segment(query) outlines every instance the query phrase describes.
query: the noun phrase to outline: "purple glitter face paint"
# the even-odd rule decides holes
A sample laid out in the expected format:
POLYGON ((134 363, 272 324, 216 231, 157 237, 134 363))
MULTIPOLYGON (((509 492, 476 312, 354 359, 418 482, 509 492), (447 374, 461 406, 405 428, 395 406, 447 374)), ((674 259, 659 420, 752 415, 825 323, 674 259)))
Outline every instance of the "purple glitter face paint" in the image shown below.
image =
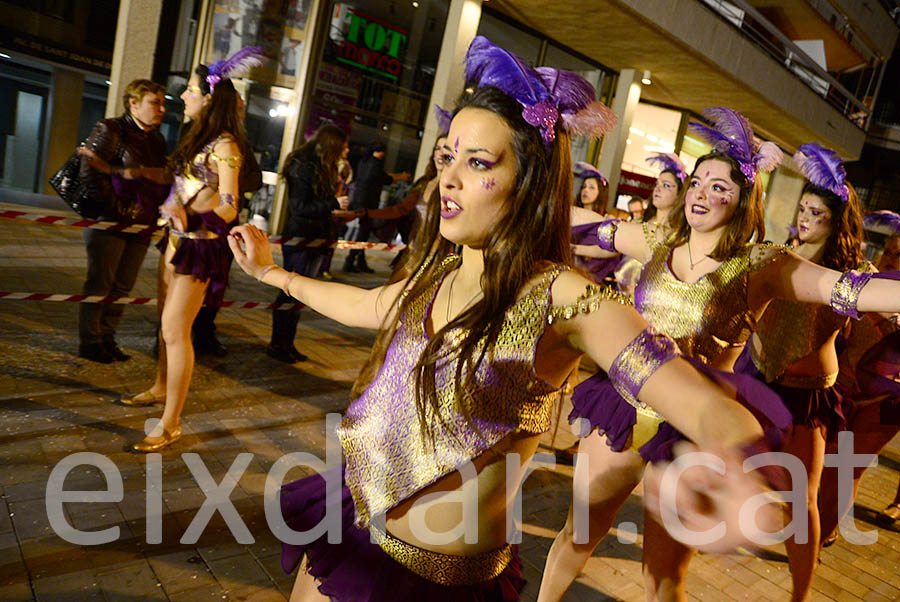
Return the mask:
POLYGON ((496 185, 495 178, 491 177, 492 178, 486 179, 486 178, 481 180, 481 186, 486 189, 490 191, 494 189, 495 185, 496 185))
POLYGON ((454 153, 457 154, 458 154, 459 144, 459 137, 457 137, 454 144, 454 153))

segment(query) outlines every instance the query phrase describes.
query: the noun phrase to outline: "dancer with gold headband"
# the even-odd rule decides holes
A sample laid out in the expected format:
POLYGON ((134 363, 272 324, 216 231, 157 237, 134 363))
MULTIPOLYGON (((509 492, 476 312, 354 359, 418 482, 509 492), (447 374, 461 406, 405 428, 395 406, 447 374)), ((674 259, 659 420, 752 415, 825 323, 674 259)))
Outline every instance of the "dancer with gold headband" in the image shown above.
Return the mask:
MULTIPOLYGON (((346 458, 338 478, 343 519, 340 543, 330 543, 324 535, 306 545, 284 545, 282 563, 289 572, 302 563, 291 600, 516 600, 522 583, 520 563, 506 536, 509 493, 519 486, 564 383, 583 353, 612 372, 618 386, 652 405, 703 444, 737 447, 760 438, 762 430, 753 416, 682 359, 669 339, 650 330, 638 314, 569 269, 570 133, 600 134, 610 123, 610 112, 594 100, 593 87, 579 76, 549 68, 532 69, 512 55, 478 36, 468 50, 466 72, 472 90, 459 100, 444 147, 439 207, 431 207, 411 258, 412 277, 372 290, 304 278, 275 266, 265 234, 251 226, 234 227, 229 242, 240 267, 264 283, 278 287, 328 317, 352 326, 380 329, 376 346, 354 389, 356 396, 338 431, 346 458), (477 485, 472 531, 464 537, 458 495, 471 493, 477 485), (626 360, 634 353, 648 353, 650 358, 640 376, 626 360), (424 517, 427 528, 443 536, 442 542, 425 536, 412 517, 424 517), (461 255, 451 254, 454 245, 462 245, 461 255), (465 486, 459 474, 470 474, 465 486)), ((303 531, 319 523, 326 512, 326 478, 315 475, 284 487, 280 501, 289 527, 303 531)), ((738 470, 730 471, 723 488, 754 483, 757 479, 738 470)), ((736 515, 726 502, 712 509, 736 515)))

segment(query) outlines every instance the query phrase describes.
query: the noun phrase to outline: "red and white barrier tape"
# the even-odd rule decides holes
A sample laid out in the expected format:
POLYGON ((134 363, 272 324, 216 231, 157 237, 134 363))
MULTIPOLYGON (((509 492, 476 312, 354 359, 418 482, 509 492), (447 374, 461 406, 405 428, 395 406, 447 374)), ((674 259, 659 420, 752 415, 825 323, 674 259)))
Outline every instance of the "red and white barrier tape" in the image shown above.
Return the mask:
MULTIPOLYGON (((0 219, 22 220, 47 225, 104 230, 138 234, 151 234, 161 229, 157 226, 140 224, 127 224, 83 218, 74 218, 52 215, 44 215, 27 211, 13 210, 0 210, 0 219)), ((376 242, 364 242, 341 240, 311 239, 295 237, 284 240, 279 236, 269 236, 271 244, 284 244, 296 246, 327 248, 396 251, 404 249, 407 245, 376 242)))
MULTIPOLYGON (((41 301, 115 304, 157 306, 157 298, 93 296, 26 292, 6 292, 0 291, 0 300, 41 301)), ((276 309, 297 311, 305 305, 298 303, 272 303, 229 301, 225 300, 219 307, 244 310, 251 309, 272 310, 276 309)))

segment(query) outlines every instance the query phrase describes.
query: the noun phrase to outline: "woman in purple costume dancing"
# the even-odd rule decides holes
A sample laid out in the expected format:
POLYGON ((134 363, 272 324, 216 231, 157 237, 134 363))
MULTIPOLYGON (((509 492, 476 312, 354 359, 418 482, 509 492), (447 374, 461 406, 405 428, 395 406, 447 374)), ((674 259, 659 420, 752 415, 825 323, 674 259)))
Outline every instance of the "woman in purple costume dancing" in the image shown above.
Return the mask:
MULTIPOLYGON (((679 357, 670 340, 647 330, 638 314, 569 269, 570 132, 601 134, 609 113, 593 99, 593 88, 578 76, 549 68, 533 69, 481 37, 474 39, 467 57, 467 76, 472 90, 460 99, 444 147, 439 206, 431 209, 414 248, 411 277, 371 290, 306 278, 274 266, 266 236, 252 225, 235 227, 228 241, 241 268, 264 283, 278 287, 328 317, 355 327, 380 329, 374 350, 355 387, 356 396, 338 431, 344 453, 341 487, 342 539, 330 544, 324 534, 308 545, 283 545, 282 565, 289 572, 302 565, 290 600, 427 600, 431 601, 518 600, 522 567, 507 537, 507 510, 542 433, 549 428, 553 404, 579 358, 585 354, 612 373, 620 387, 656 407, 705 445, 737 446, 761 438, 762 430, 752 415, 679 357), (633 354, 644 355, 645 377, 638 377, 633 354), (478 513, 469 521, 460 497, 468 498, 478 513), (450 253, 454 245, 462 245, 461 256, 450 253)), ((315 475, 283 487, 281 501, 287 524, 294 530, 309 530, 326 514, 326 478, 315 475)), ((735 471, 728 474, 746 484, 756 479, 735 471)))
MULTIPOLYGON (((679 203, 671 214, 672 234, 662 245, 647 237, 640 224, 606 220, 597 227, 600 248, 633 256, 645 265, 635 292, 635 308, 658 330, 672 336, 685 355, 718 369, 730 371, 768 302, 776 298, 831 305, 841 314, 854 316, 859 311, 895 311, 900 308, 900 282, 870 279, 872 274, 842 273, 816 265, 780 247, 749 242, 764 239, 762 192, 759 172, 772 170, 781 160, 781 153, 773 143, 758 143, 747 120, 731 109, 720 107, 703 111, 715 125, 691 124, 717 149, 698 160, 679 203)), ((669 457, 673 443, 685 437, 654 412, 641 411, 620 398, 604 374, 600 372, 576 387, 570 420, 584 419, 585 427, 580 449, 590 460, 585 477, 590 485, 590 532, 576 534, 571 514, 550 550, 539 600, 559 600, 611 526, 615 514, 640 481, 645 463, 669 457)), ((651 599, 686 601, 685 574, 694 550, 670 537, 658 522, 647 517, 644 534, 645 586, 651 599)), ((791 418, 783 404, 763 405, 749 395, 743 399, 765 425, 787 428, 791 418)), ((738 389, 749 375, 735 375, 738 389)))

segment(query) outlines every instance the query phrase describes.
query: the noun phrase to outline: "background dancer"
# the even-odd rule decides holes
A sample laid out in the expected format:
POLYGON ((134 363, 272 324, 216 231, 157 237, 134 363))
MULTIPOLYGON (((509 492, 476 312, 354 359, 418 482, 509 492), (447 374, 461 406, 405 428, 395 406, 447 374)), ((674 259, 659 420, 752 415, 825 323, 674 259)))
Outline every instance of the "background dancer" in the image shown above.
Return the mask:
MULTIPOLYGON (((764 239, 762 193, 758 172, 771 170, 780 162, 781 153, 773 143, 758 144, 749 123, 738 112, 722 107, 703 111, 714 127, 692 124, 717 150, 699 159, 685 191, 670 216, 672 234, 663 245, 645 236, 642 225, 608 220, 598 225, 600 248, 633 256, 645 264, 635 294, 635 307, 655 328, 673 337, 684 354, 719 369, 730 370, 768 302, 775 297, 828 305, 847 315, 856 315, 857 301, 862 311, 889 311, 900 309, 900 283, 882 281, 868 282, 869 276, 838 272, 817 266, 782 248, 748 242, 764 239)), ((586 544, 576 544, 571 515, 550 550, 539 600, 559 600, 608 530, 615 515, 640 480, 645 462, 666 458, 681 435, 653 413, 639 412, 613 391, 602 372, 576 387, 570 419, 587 418, 593 430, 582 440, 580 451, 590 455, 591 519, 586 544)), ((692 550, 673 539, 654 520, 645 520, 644 564, 648 595, 661 599, 686 600, 684 585, 692 550)), ((753 409, 774 428, 790 421, 783 404, 758 406, 753 409)))
MULTIPOLYGON (((290 571, 305 558, 291 600, 516 600, 521 583, 519 560, 506 541, 507 485, 502 461, 508 458, 516 482, 522 482, 524 463, 534 453, 540 433, 548 429, 553 402, 583 352, 628 380, 635 378, 619 351, 626 346, 634 352, 656 349, 647 371, 653 375, 624 386, 654 404, 704 441, 738 445, 762 434, 754 417, 677 358, 667 361, 675 350, 668 340, 643 329, 647 325, 633 312, 564 267, 568 260, 569 152, 567 127, 596 134, 606 112, 593 99, 593 88, 578 76, 553 69, 534 70, 481 37, 475 37, 467 57, 467 74, 474 91, 461 99, 444 150, 445 169, 441 177, 441 215, 422 228, 410 279, 370 291, 306 278, 275 267, 266 235, 251 225, 236 227, 229 241, 239 266, 265 283, 278 286, 325 315, 352 326, 383 329, 355 388, 360 395, 346 413, 339 433, 345 452, 342 543, 332 545, 323 537, 306 546, 284 546, 283 566, 290 571), (467 543, 461 536, 441 545, 418 538, 408 512, 414 503, 431 507, 429 529, 443 533, 460 523, 460 504, 427 494, 455 492, 462 486, 452 469, 472 461, 478 487, 477 543, 467 543), (462 256, 448 254, 454 244, 462 244, 462 256), (386 532, 373 518, 387 514, 386 532), (380 546, 370 542, 370 528, 375 529, 380 546), (683 400, 672 397, 673 390, 685 393, 683 400), (564 119, 538 118, 561 113, 564 119), (493 86, 509 88, 514 97, 493 86)), ((325 500, 325 480, 315 475, 285 487, 281 502, 291 528, 301 530, 322 520, 325 500)), ((746 484, 754 479, 734 471, 729 477, 746 484)))

